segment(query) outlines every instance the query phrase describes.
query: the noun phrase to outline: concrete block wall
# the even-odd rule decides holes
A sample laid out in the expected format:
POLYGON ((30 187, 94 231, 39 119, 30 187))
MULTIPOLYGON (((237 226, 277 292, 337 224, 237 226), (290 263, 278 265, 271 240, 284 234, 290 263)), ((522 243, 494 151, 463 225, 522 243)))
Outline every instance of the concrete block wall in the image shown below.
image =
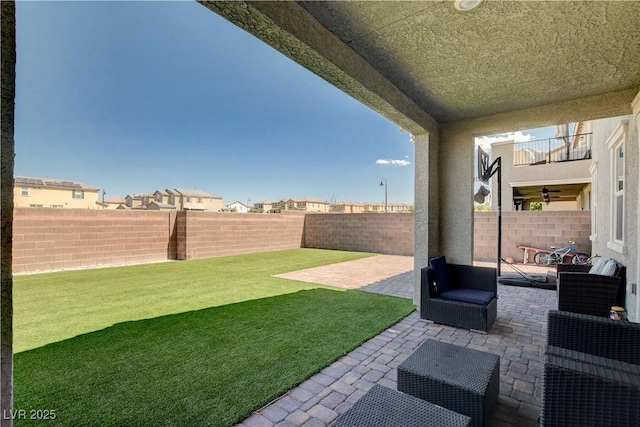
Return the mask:
POLYGON ((387 254, 412 256, 414 252, 414 215, 398 213, 352 214, 330 213, 314 214, 310 213, 305 216, 304 235, 304 247, 315 248, 370 252, 387 254))
POLYGON ((104 265, 112 265, 161 261, 175 257, 175 244, 172 235, 175 213, 154 212, 76 209, 30 208, 16 208, 14 212, 13 237, 13 273, 19 273, 68 269, 104 265))
POLYGON ((266 214, 218 213, 186 211, 180 211, 178 215, 178 248, 177 259, 194 259, 298 248, 302 247, 302 240, 305 214, 301 213, 266 214))
MULTIPOLYGON (((168 259, 194 259, 298 248, 303 247, 379 253, 412 256, 414 248, 414 215, 395 213, 383 214, 296 213, 266 214, 262 215, 232 213, 100 210, 37 208, 16 208, 14 216, 14 233, 13 270, 16 274, 87 267, 164 261, 168 259)), ((520 244, 543 248, 553 245, 563 245, 570 239, 575 240, 579 251, 590 254, 590 211, 544 212, 519 211, 503 213, 503 257, 512 257, 517 261, 522 261, 523 251, 515 247, 520 244)), ((496 255, 496 213, 475 213, 474 260, 493 261, 496 255)))
MULTIPOLYGON (((503 227, 502 240, 502 258, 511 257, 518 262, 523 262, 523 249, 517 249, 517 245, 524 245, 544 249, 554 246, 566 246, 569 240, 576 241, 576 251, 591 254, 591 242, 589 238, 591 230, 591 211, 515 211, 513 212, 504 212, 502 218, 503 227)), ((475 212, 474 239, 474 259, 480 261, 494 261, 497 253, 497 212, 475 212)), ((529 261, 533 262, 531 252, 529 261)))

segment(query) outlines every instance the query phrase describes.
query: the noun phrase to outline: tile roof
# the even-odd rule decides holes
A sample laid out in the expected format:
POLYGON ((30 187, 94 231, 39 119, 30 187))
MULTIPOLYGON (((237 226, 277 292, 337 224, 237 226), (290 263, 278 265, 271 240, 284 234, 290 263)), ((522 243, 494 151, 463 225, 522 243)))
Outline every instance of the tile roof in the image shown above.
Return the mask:
POLYGON ((184 196, 195 197, 200 197, 217 198, 221 199, 222 197, 213 193, 208 192, 201 190, 195 189, 191 189, 175 188, 174 190, 180 194, 184 196))
POLYGON ((176 206, 169 204, 156 201, 153 201, 149 203, 149 205, 153 204, 159 207, 159 208, 168 209, 176 209, 176 206))
POLYGON ((111 199, 107 199, 103 202, 105 203, 110 204, 118 204, 125 203, 125 199, 123 198, 112 198, 111 199))
POLYGON ((294 202, 305 202, 316 203, 329 204, 326 201, 318 199, 306 197, 303 198, 293 199, 294 202))

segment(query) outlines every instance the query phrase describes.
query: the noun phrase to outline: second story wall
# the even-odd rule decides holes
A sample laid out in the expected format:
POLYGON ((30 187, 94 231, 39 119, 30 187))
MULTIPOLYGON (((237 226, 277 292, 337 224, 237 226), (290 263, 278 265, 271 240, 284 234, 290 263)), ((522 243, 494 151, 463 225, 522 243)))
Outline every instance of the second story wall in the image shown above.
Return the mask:
POLYGON ((97 204, 98 200, 98 191, 77 189, 63 189, 47 187, 24 187, 17 184, 14 189, 14 207, 63 208, 102 209, 104 208, 97 204))
MULTIPOLYGON (((591 179, 589 168, 592 163, 591 159, 552 163, 514 166, 514 141, 492 144, 492 161, 501 156, 502 180, 502 211, 514 211, 513 194, 513 187, 522 187, 536 185, 548 185, 590 183, 591 179)), ((492 197, 492 210, 497 211, 497 197, 492 197)), ((497 174, 492 177, 492 188, 497 189, 497 174)))

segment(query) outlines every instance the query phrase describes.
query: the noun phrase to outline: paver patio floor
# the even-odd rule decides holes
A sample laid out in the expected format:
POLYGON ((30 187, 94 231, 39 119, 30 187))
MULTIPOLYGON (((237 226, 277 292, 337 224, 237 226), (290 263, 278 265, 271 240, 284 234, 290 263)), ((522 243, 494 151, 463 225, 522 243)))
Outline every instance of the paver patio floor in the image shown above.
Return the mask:
MULTIPOLYGON (((398 323, 349 353, 243 421, 239 426, 247 427, 258 426, 327 426, 340 414, 347 410, 376 383, 396 390, 396 369, 425 339, 434 339, 499 355, 501 359, 499 400, 491 425, 499 427, 508 426, 535 426, 540 412, 542 384, 542 373, 547 311, 556 307, 556 292, 550 290, 498 285, 498 318, 488 334, 484 334, 423 321, 416 310, 398 323)), ((410 298, 413 292, 413 257, 394 257, 395 268, 405 271, 388 270, 375 277, 368 276, 370 281, 362 284, 363 271, 368 268, 366 261, 377 265, 390 260, 386 254, 334 265, 334 275, 342 275, 343 286, 410 298), (354 278, 350 284, 344 276, 354 278)), ((326 284, 332 266, 321 267, 321 276, 316 279, 308 275, 308 281, 326 284)))
POLYGON ((377 255, 371 257, 301 270, 277 275, 275 277, 284 278, 327 285, 351 289, 360 288, 378 281, 391 278, 399 274, 409 272, 413 270, 413 257, 389 255, 377 255))

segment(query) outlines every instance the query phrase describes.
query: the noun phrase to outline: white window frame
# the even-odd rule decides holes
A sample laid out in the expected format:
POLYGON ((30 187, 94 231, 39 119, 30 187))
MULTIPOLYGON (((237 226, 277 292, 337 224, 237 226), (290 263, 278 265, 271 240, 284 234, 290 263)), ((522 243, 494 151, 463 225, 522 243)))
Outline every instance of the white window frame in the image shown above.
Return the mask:
POLYGON ((28 197, 29 195, 29 188, 27 187, 21 187, 21 196, 28 197))
POLYGON ((626 143, 628 128, 628 121, 620 121, 618 126, 608 139, 607 144, 610 154, 610 160, 611 178, 610 189, 611 193, 610 230, 609 241, 606 243, 608 248, 617 252, 622 253, 624 248, 625 219, 625 187, 627 186, 624 153, 626 149, 626 143), (622 148, 623 156, 622 171, 617 171, 617 156, 620 148, 622 148), (617 239, 616 232, 619 225, 621 228, 621 239, 617 239), (620 217, 623 224, 618 224, 618 209, 622 210, 620 217), (618 207, 617 198, 622 197, 622 202, 621 207, 618 207), (619 177, 622 176, 622 188, 619 188, 619 177))
POLYGON ((72 194, 72 198, 75 199, 84 199, 84 191, 82 190, 73 190, 72 194))

